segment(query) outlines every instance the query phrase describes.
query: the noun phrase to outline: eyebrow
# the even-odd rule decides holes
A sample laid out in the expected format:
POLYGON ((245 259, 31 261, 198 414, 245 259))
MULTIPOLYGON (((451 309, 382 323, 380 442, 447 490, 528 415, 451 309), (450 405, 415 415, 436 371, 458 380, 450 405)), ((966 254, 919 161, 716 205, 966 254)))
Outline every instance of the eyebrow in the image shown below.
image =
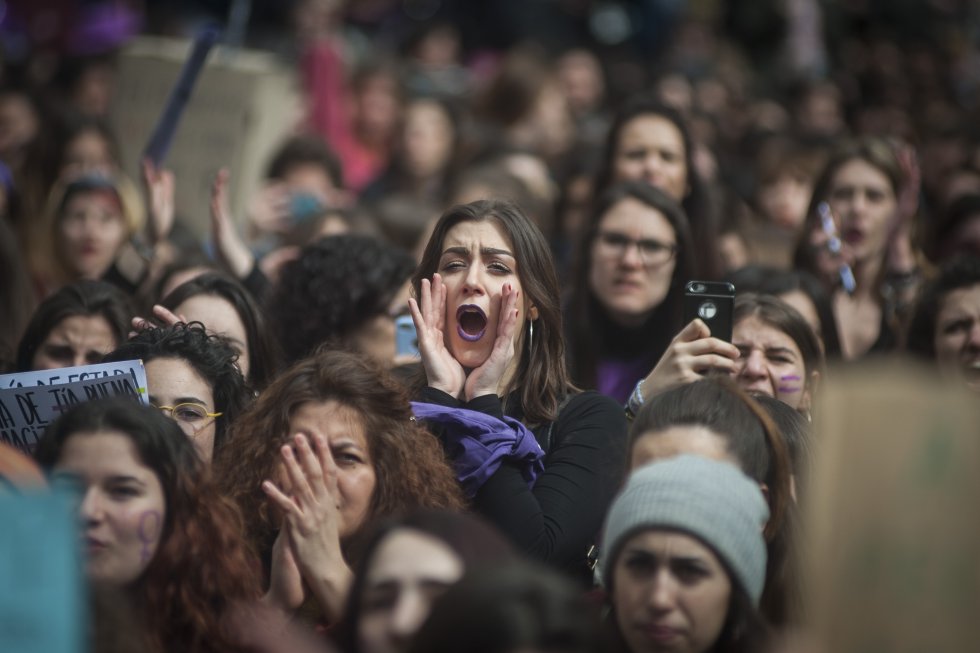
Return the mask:
POLYGON ((659 552, 652 552, 642 548, 636 548, 632 549, 628 549, 622 554, 640 558, 650 559, 659 562, 668 563, 677 561, 688 563, 696 563, 705 564, 705 557, 695 554, 679 554, 669 553, 665 556, 661 556, 659 552))
POLYGON ((113 483, 132 483, 142 487, 146 486, 145 482, 133 476, 125 475, 113 475, 108 477, 107 481, 113 483))
MULTIPOLYGON (((485 256, 503 255, 513 258, 515 257, 510 251, 503 249, 488 247, 480 248, 480 253, 485 256)), ((462 246, 446 248, 442 255, 444 256, 448 254, 465 255, 470 255, 470 249, 462 246)))
POLYGON ((767 354, 783 354, 790 355, 795 357, 796 353, 790 348, 786 347, 780 347, 767 347, 765 350, 767 354))
MULTIPOLYGON (((188 403, 198 404, 207 408, 207 403, 203 400, 196 397, 178 397, 173 400, 173 406, 188 403)), ((149 401, 154 404, 159 404, 157 395, 149 394, 149 401)))

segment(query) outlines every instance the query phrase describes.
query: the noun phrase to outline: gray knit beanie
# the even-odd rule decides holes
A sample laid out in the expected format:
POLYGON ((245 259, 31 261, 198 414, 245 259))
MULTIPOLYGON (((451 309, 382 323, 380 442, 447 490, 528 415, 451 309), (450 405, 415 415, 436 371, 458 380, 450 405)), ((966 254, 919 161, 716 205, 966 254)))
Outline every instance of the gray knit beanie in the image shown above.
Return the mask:
POLYGON ((608 514, 603 534, 601 551, 604 585, 609 588, 615 560, 627 538, 640 531, 650 528, 676 529, 694 536, 712 549, 731 571, 748 594, 754 605, 758 605, 764 585, 767 557, 763 529, 769 516, 768 506, 758 485, 732 464, 691 455, 683 455, 642 466, 630 475, 623 490, 614 501, 608 514))

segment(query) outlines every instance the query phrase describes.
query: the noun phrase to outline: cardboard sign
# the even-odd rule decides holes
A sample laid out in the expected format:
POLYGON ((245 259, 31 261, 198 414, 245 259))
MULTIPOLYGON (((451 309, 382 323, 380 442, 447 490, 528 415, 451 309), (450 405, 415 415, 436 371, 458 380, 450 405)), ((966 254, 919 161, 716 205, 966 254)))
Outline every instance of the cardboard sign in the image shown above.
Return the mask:
MULTIPOLYGON (((188 102, 165 164, 175 173, 178 191, 176 197, 177 220, 203 241, 209 233, 210 188, 217 171, 224 166, 230 171, 231 209, 233 215, 241 217, 252 190, 258 187, 271 156, 302 117, 302 103, 293 70, 268 53, 218 47, 212 51, 188 102)), ((139 179, 139 164, 143 150, 178 79, 191 50, 191 41, 148 36, 141 36, 130 42, 119 57, 116 90, 110 110, 110 122, 118 137, 125 170, 135 179, 139 179)))
POLYGON ((0 375, 0 440, 31 454, 47 426, 72 405, 94 399, 113 396, 128 396, 147 405, 149 404, 145 369, 141 360, 116 362, 0 375))
POLYGON ((131 377, 133 383, 144 402, 148 404, 148 399, 146 391, 147 384, 145 370, 141 360, 132 360, 112 363, 106 363, 0 375, 0 389, 36 386, 43 385, 55 385, 95 379, 104 379, 112 376, 127 375, 131 377))
POLYGON ((40 385, 0 389, 0 440, 31 454, 48 425, 55 420, 65 411, 77 404, 95 399, 118 396, 129 397, 136 401, 145 396, 145 392, 141 393, 133 378, 127 374, 117 374, 70 383, 51 385, 40 385))
POLYGON ((86 618, 84 609, 83 576, 78 550, 77 520, 74 501, 60 494, 21 495, 12 493, 0 493, 0 581, 0 651, 24 653, 81 653, 86 650, 86 618))
POLYGON ((980 399, 961 386, 943 385, 930 370, 889 365, 830 373, 815 415, 815 465, 808 493, 804 498, 808 528, 801 540, 808 576, 810 625, 818 650, 839 653, 959 653, 976 649, 980 640, 980 534, 980 399))

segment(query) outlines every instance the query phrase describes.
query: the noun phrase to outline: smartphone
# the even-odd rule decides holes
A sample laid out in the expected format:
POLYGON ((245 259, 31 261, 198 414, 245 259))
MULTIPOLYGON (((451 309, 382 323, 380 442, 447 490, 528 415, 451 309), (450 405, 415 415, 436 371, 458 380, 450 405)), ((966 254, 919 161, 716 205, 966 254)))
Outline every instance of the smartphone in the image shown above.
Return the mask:
POLYGON ((700 318, 709 328, 712 336, 728 342, 732 341, 733 315, 735 292, 734 284, 726 282, 690 281, 685 285, 684 300, 684 325, 689 324, 694 318, 700 318))
POLYGON ((399 315, 395 320, 396 355, 418 356, 418 342, 416 330, 411 314, 399 315))

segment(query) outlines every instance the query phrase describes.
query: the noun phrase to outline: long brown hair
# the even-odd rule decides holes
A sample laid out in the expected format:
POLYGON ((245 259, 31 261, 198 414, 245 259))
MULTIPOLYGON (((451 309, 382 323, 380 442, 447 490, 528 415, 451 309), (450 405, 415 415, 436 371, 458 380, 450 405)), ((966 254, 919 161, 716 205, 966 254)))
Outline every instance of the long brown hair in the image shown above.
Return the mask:
POLYGON ((217 454, 214 464, 219 483, 247 517, 246 529, 249 540, 262 552, 270 550, 279 527, 275 522, 271 506, 261 488, 262 482, 273 477, 280 458, 280 448, 288 441, 290 417, 301 404, 335 401, 355 411, 362 419, 377 479, 367 520, 414 507, 459 509, 464 505, 457 482, 436 439, 413 420, 409 400, 402 386, 379 366, 352 353, 327 349, 297 363, 272 382, 233 426, 225 446, 217 454))
POLYGON ((604 311, 590 285, 593 244, 604 216, 623 200, 633 199, 662 214, 674 231, 677 249, 673 274, 667 295, 644 325, 645 350, 636 354, 654 353, 658 359, 682 325, 682 304, 684 283, 697 277, 691 231, 687 217, 681 205, 663 191, 641 181, 629 181, 612 185, 595 201, 587 226, 576 247, 576 258, 568 307, 569 361, 575 383, 586 388, 595 387, 598 361, 602 353, 604 335, 598 326, 603 322, 599 316, 604 311))
POLYGON ((206 464, 199 458, 193 445, 176 424, 158 410, 124 399, 105 399, 79 404, 51 426, 39 444, 36 457, 43 467, 56 465, 67 439, 78 434, 111 431, 123 434, 132 442, 142 463, 151 469, 158 479, 164 492, 166 509, 159 545, 144 573, 128 588, 153 650, 161 652, 175 650, 206 653, 237 650, 233 636, 223 626, 223 620, 239 601, 257 599, 260 592, 257 561, 244 540, 242 518, 234 504, 218 492, 206 464))
POLYGON ((517 273, 529 304, 537 308, 539 318, 534 321, 533 346, 525 346, 521 352, 513 386, 519 391, 525 418, 529 425, 539 425, 556 419, 559 405, 563 397, 571 388, 565 364, 559 285, 554 263, 548 244, 541 232, 516 204, 501 200, 480 200, 451 208, 437 221, 411 282, 415 296, 420 297, 421 282, 436 273, 447 233, 456 225, 468 221, 478 222, 492 220, 501 226, 511 241, 517 263, 517 273))
MULTIPOLYGON (((886 176, 897 203, 904 180, 904 176, 894 149, 885 139, 874 137, 867 137, 856 140, 846 141, 834 150, 814 184, 814 188, 799 241, 794 256, 794 268, 806 270, 819 276, 815 253, 809 242, 809 235, 816 227, 820 218, 817 208, 820 203, 829 199, 833 181, 839 169, 851 161, 858 160, 866 162, 886 176)), ((891 229, 898 225, 897 220, 893 220, 891 229)))

